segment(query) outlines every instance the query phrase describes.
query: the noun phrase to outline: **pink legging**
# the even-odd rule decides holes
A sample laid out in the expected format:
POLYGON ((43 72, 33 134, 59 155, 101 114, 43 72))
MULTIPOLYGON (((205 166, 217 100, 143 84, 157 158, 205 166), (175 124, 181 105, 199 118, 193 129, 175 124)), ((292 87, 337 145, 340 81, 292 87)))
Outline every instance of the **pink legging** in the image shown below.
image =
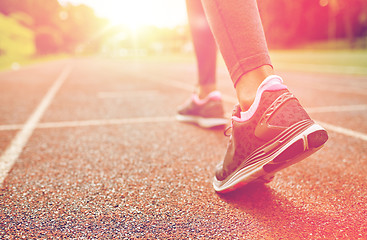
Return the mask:
POLYGON ((196 56, 198 61, 199 83, 203 85, 208 84, 215 83, 216 51, 216 42, 224 59, 235 87, 241 75, 264 65, 271 65, 268 49, 260 17, 257 5, 256 0, 186 0, 190 28, 191 30, 196 56))

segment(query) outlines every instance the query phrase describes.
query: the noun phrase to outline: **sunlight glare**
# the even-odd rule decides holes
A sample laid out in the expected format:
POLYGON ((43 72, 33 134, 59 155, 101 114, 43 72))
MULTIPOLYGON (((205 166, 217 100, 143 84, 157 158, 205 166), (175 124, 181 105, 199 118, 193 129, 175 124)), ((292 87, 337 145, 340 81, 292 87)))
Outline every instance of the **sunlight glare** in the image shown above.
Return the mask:
POLYGON ((96 14, 101 17, 106 18, 114 25, 124 25, 132 29, 135 29, 143 26, 172 27, 186 23, 186 9, 184 0, 133 0, 135 1, 127 0, 103 0, 105 1, 97 0, 58 0, 62 4, 70 3, 75 4, 84 4, 93 8, 96 14))

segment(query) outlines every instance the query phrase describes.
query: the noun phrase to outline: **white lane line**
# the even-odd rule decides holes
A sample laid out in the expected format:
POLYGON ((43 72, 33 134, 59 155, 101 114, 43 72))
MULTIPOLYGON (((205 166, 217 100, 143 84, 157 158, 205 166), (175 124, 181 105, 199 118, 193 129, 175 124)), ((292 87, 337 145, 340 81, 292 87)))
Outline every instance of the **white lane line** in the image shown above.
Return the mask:
POLYGON ((25 145, 32 134, 37 124, 54 97, 57 92, 63 83, 69 75, 71 71, 71 66, 66 66, 51 87, 46 94, 36 109, 28 119, 21 129, 14 138, 10 144, 0 157, 0 184, 1 186, 5 178, 15 162, 21 153, 25 145))
MULTIPOLYGON (((136 118, 114 119, 105 119, 95 120, 75 121, 56 122, 40 123, 34 128, 40 129, 53 128, 85 127, 92 126, 117 125, 129 124, 144 123, 152 123, 173 122, 177 119, 173 116, 163 116, 161 117, 148 117, 136 118)), ((367 141, 367 134, 344 128, 327 123, 316 120, 316 122, 323 126, 328 130, 341 134, 363 140, 363 141, 367 141)), ((21 129, 24 125, 3 125, 2 128, 8 130, 17 130, 21 129)), ((232 116, 226 116, 229 118, 232 116)))
POLYGON ((168 80, 170 81, 165 81, 161 79, 165 79, 163 77, 147 75, 145 76, 139 73, 139 76, 143 77, 144 79, 160 83, 170 86, 175 87, 182 90, 186 90, 191 92, 195 90, 195 86, 185 83, 171 79, 168 80))
POLYGON ((161 117, 148 117, 136 118, 114 119, 107 119, 95 120, 77 121, 55 122, 46 123, 42 123, 38 124, 37 128, 55 128, 74 127, 93 126, 114 125, 132 124, 139 123, 153 123, 168 122, 175 121, 175 117, 169 116, 163 117, 165 116, 161 117))
MULTIPOLYGON (((176 121, 175 116, 165 116, 161 117, 148 117, 138 118, 116 119, 107 119, 95 120, 75 121, 55 122, 41 123, 37 124, 36 129, 56 128, 82 127, 94 126, 115 125, 131 124, 142 123, 153 123, 172 122, 176 121)), ((317 122, 328 130, 341 134, 349 136, 360 139, 367 142, 367 134, 362 133, 345 128, 344 128, 327 123, 315 120, 317 122)), ((0 127, 0 128, 8 130, 17 130, 21 129, 24 125, 4 125, 0 127)), ((229 118, 231 116, 226 116, 229 118)))
MULTIPOLYGON (((152 123, 169 122, 176 121, 176 118, 173 116, 162 116, 160 117, 146 117, 134 118, 112 119, 98 119, 94 120, 74 121, 52 122, 38 123, 35 128, 38 129, 53 128, 57 128, 80 127, 94 126, 113 125, 133 124, 138 123, 152 123)), ((19 125, 13 124, 15 125, 4 125, 0 126, 0 130, 17 130, 22 129, 24 125, 19 125)))
POLYGON ((337 126, 327 123, 319 121, 316 120, 317 123, 324 127, 328 130, 341 134, 348 136, 349 136, 360 139, 364 141, 367 141, 367 134, 366 134, 348 129, 337 126))
POLYGON ((97 95, 97 97, 102 99, 107 98, 126 98, 139 97, 143 97, 159 95, 159 92, 154 90, 125 90, 127 91, 111 92, 99 92, 97 95))
POLYGON ((6 131, 17 130, 21 129, 24 125, 22 124, 12 124, 8 125, 0 125, 0 131, 6 131))

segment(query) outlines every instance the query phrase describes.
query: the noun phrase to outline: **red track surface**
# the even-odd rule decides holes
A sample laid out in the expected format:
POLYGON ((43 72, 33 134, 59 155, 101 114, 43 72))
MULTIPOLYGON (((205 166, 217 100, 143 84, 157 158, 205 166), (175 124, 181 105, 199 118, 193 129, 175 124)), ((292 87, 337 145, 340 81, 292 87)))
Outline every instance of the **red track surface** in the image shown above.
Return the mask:
MULTIPOLYGON (((228 139, 224 137, 221 130, 204 130, 195 126, 176 122, 173 117, 177 106, 187 98, 195 83, 195 64, 173 63, 136 62, 94 59, 79 59, 55 62, 25 68, 18 71, 0 73, 0 156, 10 146, 11 142, 37 107, 66 66, 72 66, 71 71, 50 103, 36 127, 5 178, 0 193, 0 239, 91 238, 127 238, 173 239, 200 238, 213 239, 367 239, 367 140, 367 77, 295 73, 281 73, 290 87, 316 120, 333 125, 329 130, 330 139, 324 149, 305 160, 278 173, 274 181, 267 185, 250 185, 236 192, 226 195, 216 195, 211 185, 215 165, 222 160, 228 139)), ((231 112, 234 97, 232 87, 224 68, 220 68, 218 74, 220 79, 219 86, 227 100, 226 111, 231 112)))

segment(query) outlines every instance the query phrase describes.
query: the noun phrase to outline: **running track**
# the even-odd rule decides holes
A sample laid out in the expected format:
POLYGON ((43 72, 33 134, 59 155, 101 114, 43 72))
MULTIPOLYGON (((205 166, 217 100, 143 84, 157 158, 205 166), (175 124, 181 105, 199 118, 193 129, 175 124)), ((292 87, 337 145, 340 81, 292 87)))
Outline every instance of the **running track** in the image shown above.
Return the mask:
MULTIPOLYGON (((229 195, 218 195, 212 190, 211 182, 215 165, 222 160, 228 139, 222 135, 223 129, 205 130, 192 125, 179 123, 174 119, 176 109, 192 92, 196 77, 195 64, 186 62, 155 62, 151 60, 142 62, 91 58, 56 61, 0 73, 0 239, 46 239, 63 238, 86 239, 199 239, 367 239, 367 76, 361 76, 281 72, 287 84, 308 110, 311 116, 329 130, 329 140, 323 150, 305 160, 278 173, 274 181, 266 185, 251 185, 229 195)), ((229 115, 235 101, 233 89, 223 66, 218 69, 219 86, 224 96, 226 110, 229 115)))

